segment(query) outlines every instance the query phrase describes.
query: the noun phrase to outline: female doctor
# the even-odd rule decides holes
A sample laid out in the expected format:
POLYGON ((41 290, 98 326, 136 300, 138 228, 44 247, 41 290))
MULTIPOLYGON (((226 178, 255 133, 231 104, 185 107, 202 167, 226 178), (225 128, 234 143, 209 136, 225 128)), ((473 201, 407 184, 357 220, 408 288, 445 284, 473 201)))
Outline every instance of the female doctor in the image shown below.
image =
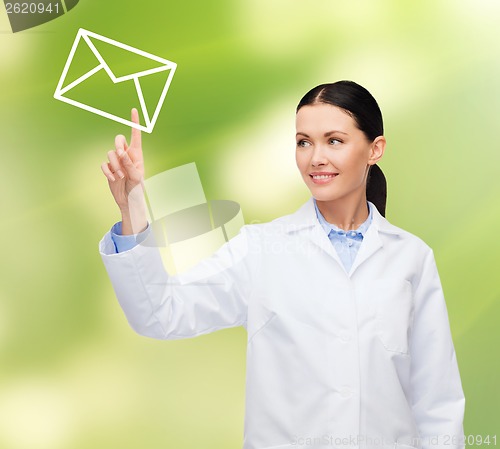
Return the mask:
MULTIPOLYGON (((240 233, 211 256, 183 274, 172 276, 166 272, 146 218, 141 183, 144 175, 140 131, 133 130, 130 145, 120 135, 102 168, 123 217, 100 241, 100 252, 116 294, 132 328, 139 334, 159 339, 177 339, 193 337, 233 326, 243 326, 248 330, 244 449, 289 449, 299 447, 440 449, 463 448, 463 422, 465 401, 443 293, 432 249, 420 239, 385 220, 385 178, 376 163, 382 158, 386 146, 381 113, 375 98, 364 88, 350 80, 316 86, 298 104, 296 118, 296 163, 311 196, 297 211, 267 223, 242 226, 240 233)), ((136 109, 131 118, 138 120, 136 109)))

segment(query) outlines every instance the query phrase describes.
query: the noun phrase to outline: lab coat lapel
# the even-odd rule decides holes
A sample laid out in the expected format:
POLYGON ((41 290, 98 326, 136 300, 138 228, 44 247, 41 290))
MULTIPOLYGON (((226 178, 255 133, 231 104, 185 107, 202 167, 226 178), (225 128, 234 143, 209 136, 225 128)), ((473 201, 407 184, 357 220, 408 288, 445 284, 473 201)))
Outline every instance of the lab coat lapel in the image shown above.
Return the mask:
POLYGON ((380 237, 378 229, 374 222, 372 222, 367 231, 364 237, 357 254, 352 265, 349 273, 349 277, 351 277, 355 270, 365 261, 378 251, 383 245, 382 241, 380 237))
POLYGON ((380 249, 383 247, 383 240, 382 235, 387 234, 397 236, 403 232, 401 229, 393 225, 384 217, 380 213, 374 204, 368 201, 370 209, 372 210, 372 221, 364 237, 361 245, 349 273, 349 277, 351 277, 356 269, 380 249))
POLYGON ((344 267, 337 252, 325 231, 321 226, 319 222, 313 226, 307 234, 307 237, 316 245, 337 261, 340 266, 344 269, 344 267))
POLYGON ((290 233, 295 232, 301 232, 305 238, 337 261, 341 268, 345 271, 344 267, 338 255, 329 238, 322 227, 317 218, 312 196, 308 201, 304 204, 294 213, 286 217, 287 221, 286 232, 290 233))

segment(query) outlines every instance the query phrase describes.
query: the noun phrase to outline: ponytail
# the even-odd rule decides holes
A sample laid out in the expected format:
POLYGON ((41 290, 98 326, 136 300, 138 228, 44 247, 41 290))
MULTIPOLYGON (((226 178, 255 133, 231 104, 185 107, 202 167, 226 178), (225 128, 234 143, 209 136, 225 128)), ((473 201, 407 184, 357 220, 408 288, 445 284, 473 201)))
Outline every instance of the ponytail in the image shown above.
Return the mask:
POLYGON ((376 163, 370 167, 368 175, 366 191, 367 200, 373 203, 376 207, 380 214, 385 217, 386 204, 387 194, 387 186, 386 179, 382 171, 378 165, 376 163))

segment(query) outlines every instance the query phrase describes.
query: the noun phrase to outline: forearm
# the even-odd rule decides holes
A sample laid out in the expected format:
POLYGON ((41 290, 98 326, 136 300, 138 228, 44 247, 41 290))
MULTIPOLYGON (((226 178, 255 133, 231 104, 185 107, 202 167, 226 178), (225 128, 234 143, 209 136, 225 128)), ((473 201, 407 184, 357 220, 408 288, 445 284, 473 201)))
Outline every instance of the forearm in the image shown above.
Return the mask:
POLYGON ((138 216, 133 216, 129 211, 125 211, 121 210, 122 220, 122 235, 130 235, 137 234, 144 231, 147 227, 147 221, 145 213, 138 216))
POLYGON ((147 220, 145 200, 141 190, 140 194, 135 196, 137 198, 131 198, 132 194, 130 196, 127 205, 120 207, 120 209, 122 220, 122 235, 130 235, 137 234, 145 230, 147 226, 147 220))

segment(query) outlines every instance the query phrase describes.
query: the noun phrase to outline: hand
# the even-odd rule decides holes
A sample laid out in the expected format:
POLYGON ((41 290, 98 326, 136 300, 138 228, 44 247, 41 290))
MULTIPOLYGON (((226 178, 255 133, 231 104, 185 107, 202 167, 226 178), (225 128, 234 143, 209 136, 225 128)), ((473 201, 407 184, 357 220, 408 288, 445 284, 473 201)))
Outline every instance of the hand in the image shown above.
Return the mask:
MULTIPOLYGON (((122 214, 122 233, 126 235, 136 233, 145 228, 147 224, 145 213, 144 199, 142 185, 144 177, 144 166, 141 137, 141 130, 132 127, 130 146, 128 146, 125 136, 121 135, 116 136, 115 141, 115 150, 109 151, 107 154, 109 162, 104 162, 101 166, 102 171, 107 178, 110 190, 122 214), (134 223, 132 227, 132 218, 134 223)), ((139 117, 137 109, 133 108, 131 114, 131 119, 133 123, 139 124, 139 117)))

